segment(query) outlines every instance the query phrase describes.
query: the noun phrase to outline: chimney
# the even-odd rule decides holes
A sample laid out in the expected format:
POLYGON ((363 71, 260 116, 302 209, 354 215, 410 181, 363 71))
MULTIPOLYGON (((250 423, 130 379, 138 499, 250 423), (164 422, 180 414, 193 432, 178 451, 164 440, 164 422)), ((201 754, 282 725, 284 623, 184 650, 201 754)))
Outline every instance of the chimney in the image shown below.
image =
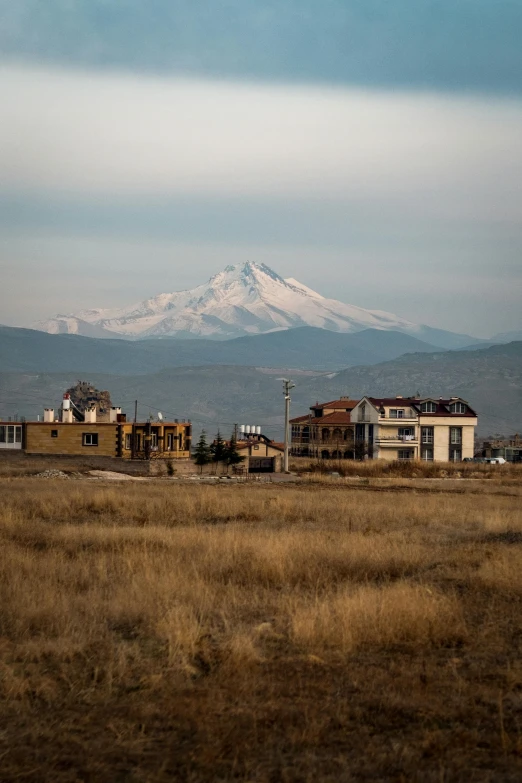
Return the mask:
POLYGON ((61 421, 64 423, 73 423, 73 412, 71 408, 65 408, 67 409, 62 409, 61 417, 61 421))
POLYGON ((114 423, 118 421, 118 415, 121 415, 121 407, 114 407, 113 405, 109 411, 109 421, 110 423, 114 423))
POLYGON ((44 422, 54 422, 54 409, 49 408, 45 408, 44 411, 44 422))
POLYGON ((87 423, 96 423, 96 409, 95 405, 85 409, 84 414, 84 422, 87 423))

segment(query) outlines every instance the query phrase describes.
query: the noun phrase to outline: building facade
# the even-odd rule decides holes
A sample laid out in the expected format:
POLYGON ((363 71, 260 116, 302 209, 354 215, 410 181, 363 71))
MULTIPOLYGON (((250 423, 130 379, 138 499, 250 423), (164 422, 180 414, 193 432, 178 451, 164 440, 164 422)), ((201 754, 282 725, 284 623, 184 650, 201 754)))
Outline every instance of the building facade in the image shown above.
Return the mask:
MULTIPOLYGON (((190 457, 192 431, 191 421, 165 421, 127 422, 126 415, 117 407, 111 407, 103 421, 98 420, 99 413, 94 405, 81 410, 74 405, 66 393, 61 408, 57 413, 51 408, 44 409, 43 421, 32 421, 21 424, 20 446, 29 454, 75 456, 98 456, 128 459, 186 459, 190 457)), ((6 430, 7 438, 18 438, 16 431, 12 437, 10 430, 6 430)))
POLYGON ((358 455, 354 436, 356 431, 350 414, 358 403, 346 396, 339 399, 324 403, 317 402, 310 409, 310 414, 291 419, 291 455, 296 456, 327 459, 353 459, 358 455))
POLYGON ((237 441, 236 446, 239 454, 246 459, 238 467, 238 472, 259 473, 273 473, 282 471, 284 448, 283 444, 275 442, 261 434, 254 434, 245 439, 237 441))
POLYGON ((455 397, 447 399, 439 398, 407 398, 398 396, 394 398, 363 397, 350 413, 356 430, 354 435, 357 446, 366 458, 393 460, 453 461, 457 462, 474 457, 474 435, 478 416, 465 400, 455 397))

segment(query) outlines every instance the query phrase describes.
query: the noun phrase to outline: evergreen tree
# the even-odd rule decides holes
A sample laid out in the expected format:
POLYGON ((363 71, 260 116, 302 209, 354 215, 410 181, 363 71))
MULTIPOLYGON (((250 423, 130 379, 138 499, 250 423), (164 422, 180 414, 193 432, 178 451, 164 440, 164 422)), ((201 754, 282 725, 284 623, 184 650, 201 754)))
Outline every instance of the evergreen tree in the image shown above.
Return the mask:
POLYGON ((219 429, 214 440, 210 447, 210 451, 212 456, 212 461, 217 465, 225 460, 227 447, 225 442, 221 436, 219 429))
POLYGON ((200 468, 200 472, 201 474, 204 466, 212 461, 213 457, 211 450, 207 443, 204 429, 201 433, 198 443, 196 445, 194 453, 194 461, 200 468))
POLYGON ((225 459, 227 464, 227 467, 231 465, 234 466, 239 464, 245 460, 245 457, 240 454, 237 448, 237 442, 234 434, 233 434, 228 445, 226 447, 225 459))

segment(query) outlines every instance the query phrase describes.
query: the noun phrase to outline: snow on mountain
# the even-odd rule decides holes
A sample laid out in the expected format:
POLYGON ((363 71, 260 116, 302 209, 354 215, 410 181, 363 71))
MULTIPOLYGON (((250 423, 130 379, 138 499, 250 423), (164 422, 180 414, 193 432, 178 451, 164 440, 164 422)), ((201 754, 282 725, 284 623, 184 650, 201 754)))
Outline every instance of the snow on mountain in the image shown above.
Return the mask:
POLYGON ((229 337, 250 334, 255 334, 307 325, 340 332, 355 332, 370 328, 416 333, 419 329, 417 325, 391 313, 367 310, 324 297, 292 278, 284 279, 266 265, 248 262, 240 265, 228 266, 204 284, 187 291, 164 293, 125 308, 83 310, 75 315, 60 315, 35 325, 39 329, 51 333, 72 333, 93 336, 137 338, 160 336, 229 337))

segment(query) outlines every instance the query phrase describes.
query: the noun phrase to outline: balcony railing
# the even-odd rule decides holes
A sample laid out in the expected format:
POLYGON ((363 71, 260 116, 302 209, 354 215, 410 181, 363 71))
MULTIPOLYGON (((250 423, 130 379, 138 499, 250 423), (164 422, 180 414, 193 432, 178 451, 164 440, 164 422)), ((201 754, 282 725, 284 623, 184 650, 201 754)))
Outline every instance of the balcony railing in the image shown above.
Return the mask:
POLYGON ((396 416, 398 417, 388 415, 384 415, 380 414, 379 419, 380 422, 384 421, 388 422, 407 421, 418 421, 418 416, 414 413, 406 413, 402 416, 396 416))
POLYGON ((414 435, 384 435, 376 437, 376 442, 407 442, 412 444, 412 445, 417 443, 416 436, 414 435))

